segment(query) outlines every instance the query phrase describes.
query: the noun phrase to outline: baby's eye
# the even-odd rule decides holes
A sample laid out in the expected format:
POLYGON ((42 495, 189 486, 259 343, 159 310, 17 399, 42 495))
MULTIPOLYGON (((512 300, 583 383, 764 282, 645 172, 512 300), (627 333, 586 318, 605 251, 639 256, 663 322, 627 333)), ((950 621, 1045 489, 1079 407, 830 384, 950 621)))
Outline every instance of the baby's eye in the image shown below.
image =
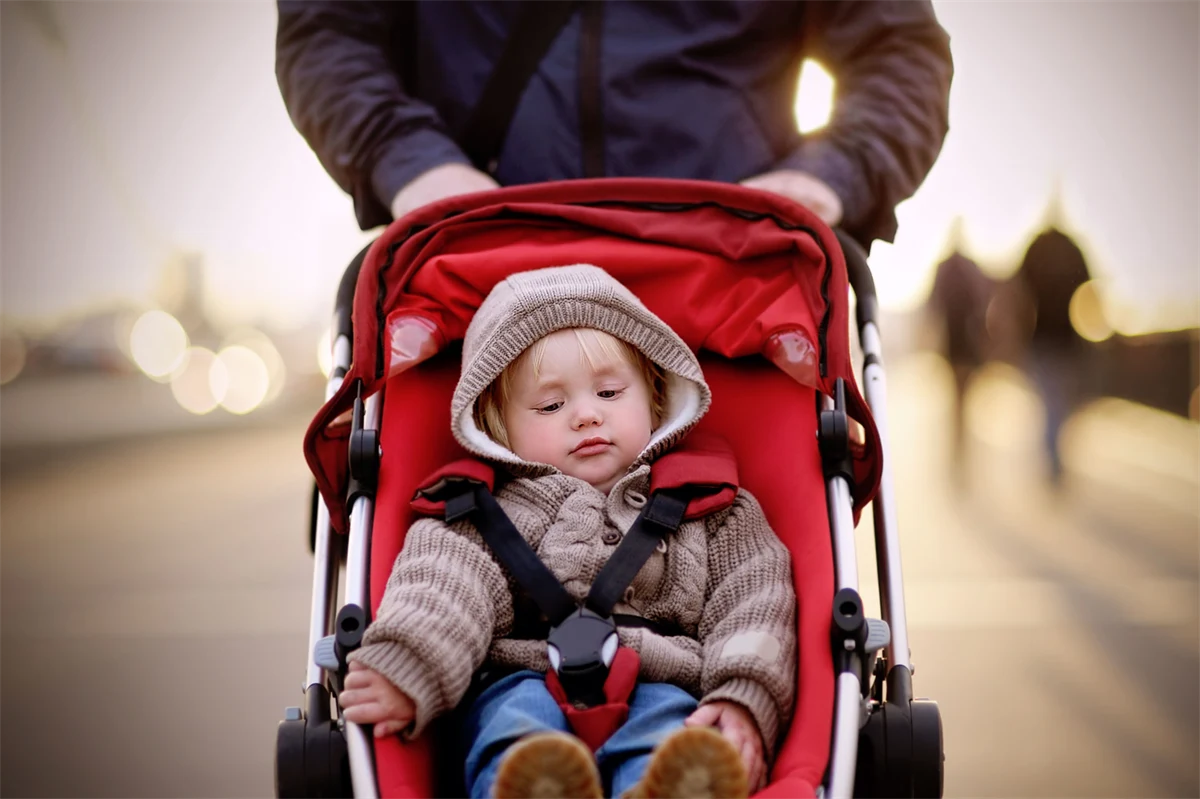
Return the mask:
POLYGON ((555 412, 562 407, 562 402, 555 402, 536 408, 537 411, 542 414, 549 414, 555 412))
POLYGON ((605 389, 597 392, 597 396, 605 399, 616 398, 621 393, 619 389, 605 389))

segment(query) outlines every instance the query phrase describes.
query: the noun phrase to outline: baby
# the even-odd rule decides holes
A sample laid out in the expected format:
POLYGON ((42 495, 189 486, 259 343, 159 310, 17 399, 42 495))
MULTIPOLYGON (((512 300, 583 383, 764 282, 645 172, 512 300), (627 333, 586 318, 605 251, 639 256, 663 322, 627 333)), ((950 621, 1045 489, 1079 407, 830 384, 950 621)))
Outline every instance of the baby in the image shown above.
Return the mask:
MULTIPOLYGON (((340 701, 348 721, 374 725, 374 735, 418 736, 431 720, 462 702, 478 669, 501 674, 472 700, 465 725, 465 785, 470 796, 737 796, 766 782, 766 762, 793 710, 796 653, 795 604, 788 551, 771 531, 755 498, 740 488, 731 505, 683 523, 657 547, 613 609, 621 645, 637 651, 641 664, 625 722, 594 752, 573 735, 562 709, 546 687, 547 648, 537 609, 497 560, 471 521, 421 518, 410 527, 377 615, 352 659, 340 701)), ((464 339, 462 371, 451 406, 453 434, 467 451, 499 468, 495 499, 515 527, 576 602, 583 600, 601 568, 648 502, 652 464, 695 427, 712 400, 698 363, 687 345, 622 285, 596 266, 578 265, 518 273, 497 284, 476 313, 464 339)))

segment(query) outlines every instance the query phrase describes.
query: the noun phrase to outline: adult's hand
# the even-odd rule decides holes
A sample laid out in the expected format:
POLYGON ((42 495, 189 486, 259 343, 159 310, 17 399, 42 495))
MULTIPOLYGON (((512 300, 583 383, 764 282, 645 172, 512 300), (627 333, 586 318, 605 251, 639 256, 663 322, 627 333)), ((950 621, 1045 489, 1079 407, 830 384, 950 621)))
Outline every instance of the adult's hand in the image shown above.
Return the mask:
POLYGON ((402 188, 394 197, 390 205, 394 220, 398 219, 410 212, 425 205, 448 197, 496 189, 500 186, 492 177, 470 166, 458 163, 450 163, 435 167, 419 175, 402 188))
POLYGON ((829 226, 836 226, 842 219, 843 209, 841 200, 833 189, 826 183, 809 173, 798 170, 782 169, 761 174, 742 181, 741 185, 771 192, 788 198, 803 205, 813 212, 829 226))

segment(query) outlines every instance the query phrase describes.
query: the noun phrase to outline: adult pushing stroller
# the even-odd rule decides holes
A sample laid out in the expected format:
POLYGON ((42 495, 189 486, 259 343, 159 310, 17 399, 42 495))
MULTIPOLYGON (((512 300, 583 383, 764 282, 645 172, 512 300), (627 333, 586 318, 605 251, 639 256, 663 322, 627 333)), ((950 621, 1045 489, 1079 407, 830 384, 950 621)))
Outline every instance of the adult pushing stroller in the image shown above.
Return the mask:
POLYGON ((449 776, 458 770, 432 733, 408 744, 395 737, 377 740, 331 713, 330 699, 382 593, 411 520, 413 491, 436 469, 463 456, 449 429, 449 399, 458 376, 459 342, 477 306, 497 282, 513 272, 574 263, 597 264, 626 285, 697 353, 713 393, 713 406, 698 428, 722 436, 735 450, 740 483, 757 497, 775 531, 792 553, 799 640, 796 711, 760 796, 940 796, 942 792, 942 728, 936 703, 913 699, 898 540, 890 477, 883 457, 885 389, 872 280, 861 249, 824 226, 807 210, 780 197, 731 185, 671 180, 605 179, 524 186, 441 201, 397 221, 351 264, 340 288, 335 319, 335 365, 324 404, 306 435, 305 450, 320 492, 314 523, 315 565, 305 708, 289 708, 277 739, 276 786, 278 796, 431 796, 454 791, 449 776), (859 592, 853 525, 867 503, 873 504, 882 620, 865 619, 859 592), (858 391, 850 356, 848 286, 855 290, 866 399, 858 391), (339 570, 345 559, 345 603, 334 619, 339 570))

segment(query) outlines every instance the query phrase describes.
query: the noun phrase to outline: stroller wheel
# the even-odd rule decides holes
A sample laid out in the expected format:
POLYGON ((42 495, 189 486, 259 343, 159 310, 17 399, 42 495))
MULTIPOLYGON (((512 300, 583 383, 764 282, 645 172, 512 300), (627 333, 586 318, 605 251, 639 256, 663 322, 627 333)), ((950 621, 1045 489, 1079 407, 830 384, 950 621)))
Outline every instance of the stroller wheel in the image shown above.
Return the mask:
POLYGON ((855 797, 915 797, 923 799, 940 799, 943 794, 944 757, 942 724, 937 703, 927 698, 900 702, 885 702, 875 709, 860 732, 854 791, 855 797))
POLYGON ((944 762, 943 733, 940 711, 936 702, 925 699, 916 699, 911 702, 912 731, 913 741, 912 783, 913 797, 931 797, 938 799, 943 795, 944 762))

